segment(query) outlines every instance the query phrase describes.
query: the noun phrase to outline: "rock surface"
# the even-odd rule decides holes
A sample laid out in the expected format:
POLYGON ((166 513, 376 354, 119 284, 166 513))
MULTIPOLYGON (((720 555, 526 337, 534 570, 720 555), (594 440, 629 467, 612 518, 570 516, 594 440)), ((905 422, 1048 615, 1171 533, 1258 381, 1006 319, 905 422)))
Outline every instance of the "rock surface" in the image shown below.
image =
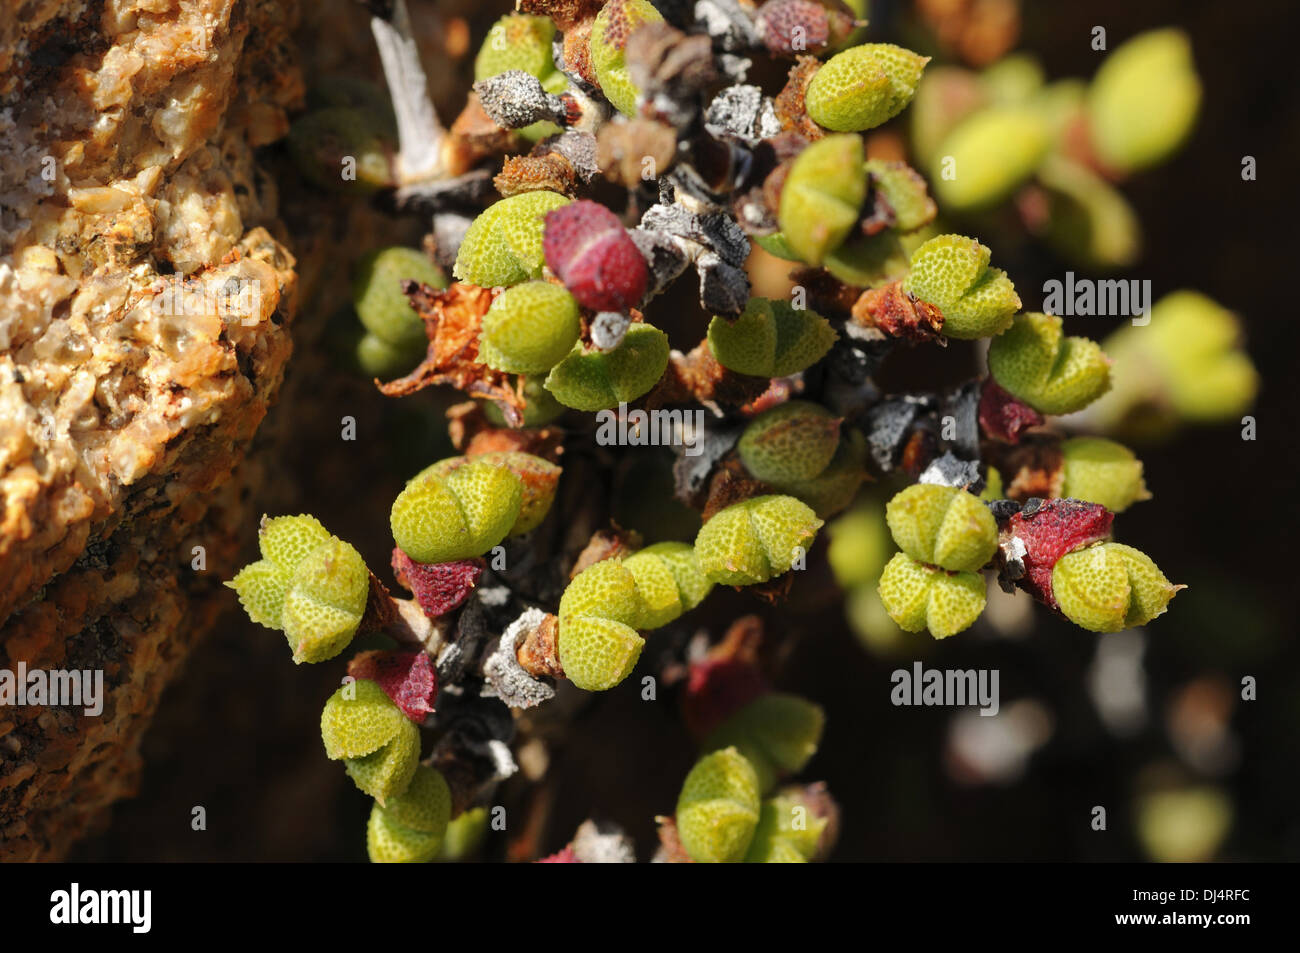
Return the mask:
POLYGON ((0 859, 55 859, 136 782, 139 740, 170 676, 218 612, 216 595, 236 556, 235 528, 248 524, 245 451, 279 388, 291 344, 288 329, 296 303, 295 260, 282 244, 274 182, 255 165, 254 149, 282 137, 304 92, 289 36, 300 14, 294 0, 0 0, 0 194, 0 669, 103 669, 106 700, 101 716, 86 716, 80 707, 0 707, 0 859))

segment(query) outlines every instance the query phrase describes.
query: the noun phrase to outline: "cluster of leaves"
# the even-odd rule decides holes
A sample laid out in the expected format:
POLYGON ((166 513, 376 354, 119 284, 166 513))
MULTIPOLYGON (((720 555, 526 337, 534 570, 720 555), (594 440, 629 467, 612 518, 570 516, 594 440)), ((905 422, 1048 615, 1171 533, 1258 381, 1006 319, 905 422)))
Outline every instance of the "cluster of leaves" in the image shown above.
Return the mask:
MULTIPOLYGON (((834 1, 770 0, 755 11, 715 0, 685 10, 640 0, 527 0, 492 28, 475 62, 476 91, 448 134, 448 160, 431 181, 404 184, 434 219, 428 243, 442 268, 410 249, 385 249, 359 263, 353 301, 366 332, 357 349, 363 367, 396 395, 449 383, 482 403, 484 442, 415 475, 391 506, 395 571, 416 599, 392 600, 354 552, 306 516, 264 524, 261 559, 232 582, 252 619, 285 632, 299 662, 336 657, 367 624, 435 657, 443 689, 476 678, 516 709, 549 699, 559 678, 592 692, 619 685, 639 662, 646 632, 674 624, 719 585, 747 586, 778 600, 825 520, 850 508, 865 480, 903 474, 919 482, 897 493, 877 517, 854 510, 837 522, 830 559, 846 585, 871 588, 897 626, 943 638, 969 627, 984 609, 986 568, 1089 631, 1114 631, 1159 616, 1177 590, 1139 550, 1110 541, 1113 514, 1148 496, 1140 463, 1124 446, 1096 437, 1064 440, 1040 425, 1098 403, 1124 369, 1091 340, 1065 335, 1060 317, 1024 312, 1013 282, 978 239, 939 230, 925 179, 905 163, 869 156, 863 134, 897 117, 926 85, 927 58, 893 44, 862 42, 864 22, 834 1), (628 410, 704 410, 711 435, 699 457, 678 453, 675 496, 704 517, 693 540, 587 546, 556 599, 484 564, 509 538, 533 535, 552 512, 563 442, 581 438, 583 413, 628 410), (872 376, 896 347, 986 339, 988 374, 955 391, 883 397, 872 376), (703 336, 684 354, 650 320, 655 298, 691 269, 698 276, 703 336), (797 267, 793 300, 754 296, 744 268, 752 243, 797 267), (472 593, 485 572, 507 592, 492 604, 510 610, 496 650, 478 660, 464 643, 492 614, 472 593), (794 59, 785 88, 773 98, 745 80, 752 53, 794 59), (597 175, 627 187, 625 219, 593 199, 597 175), (901 550, 886 565, 883 523, 901 550)), ((767 692, 720 720, 682 789, 670 842, 682 860, 804 861, 825 855, 828 798, 774 785, 805 767, 822 729, 821 710, 801 700, 767 692)), ((439 722, 431 704, 409 708, 388 683, 359 675, 328 701, 321 725, 327 751, 376 802, 367 833, 372 860, 430 860, 474 799, 421 759, 420 729, 439 722)), ((1077 97, 1022 85, 984 111, 919 117, 926 140, 958 160, 939 197, 957 208, 986 208, 1047 167, 1051 145, 1082 107, 1077 97)), ((1109 165, 1131 171, 1159 160, 1177 144, 1195 112, 1195 83, 1184 81, 1158 129, 1131 121, 1133 74, 1188 69, 1168 35, 1116 53, 1086 98, 1094 144, 1109 165)), ((361 97, 323 105, 301 122, 333 138, 295 128, 295 154, 315 177, 344 145, 363 155, 383 136, 384 115, 360 121, 361 97)), ((1192 403, 1189 373, 1210 374, 1238 400, 1254 387, 1227 332, 1165 365, 1169 391, 1192 403)), ((377 162, 365 189, 398 185, 398 172, 377 162)))

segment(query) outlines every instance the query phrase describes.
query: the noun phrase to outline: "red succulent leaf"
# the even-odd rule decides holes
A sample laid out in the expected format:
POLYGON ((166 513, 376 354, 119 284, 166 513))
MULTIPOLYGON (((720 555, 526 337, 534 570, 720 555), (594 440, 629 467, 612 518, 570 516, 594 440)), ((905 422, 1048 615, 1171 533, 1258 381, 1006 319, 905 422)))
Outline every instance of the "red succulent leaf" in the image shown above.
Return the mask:
POLYGON ((398 582, 412 593, 426 615, 433 618, 446 614, 461 605, 477 583, 485 567, 481 557, 441 563, 418 563, 399 548, 394 548, 391 562, 398 582))
POLYGON ((1014 537, 1024 545, 1023 563, 1025 572, 1017 583, 1036 598, 1055 609, 1057 604, 1052 591, 1052 571, 1056 563, 1063 555, 1109 538, 1114 514, 1099 504, 1070 499, 1032 500, 1020 511, 1009 518, 1001 531, 1004 553, 1014 537))
POLYGON ((546 264, 561 280, 581 305, 592 310, 625 312, 639 302, 645 294, 649 273, 645 260, 616 215, 604 206, 590 200, 579 200, 546 214, 543 247, 546 264))
POLYGON ((1043 424, 1044 418, 1038 411, 1019 400, 1001 387, 991 377, 985 380, 978 410, 979 424, 984 433, 992 439, 1011 444, 1018 444, 1022 431, 1043 424))
POLYGON ((350 661, 347 672, 354 678, 374 680, 404 714, 415 723, 422 723, 428 714, 433 712, 437 694, 436 674, 427 653, 374 650, 360 653, 350 661))

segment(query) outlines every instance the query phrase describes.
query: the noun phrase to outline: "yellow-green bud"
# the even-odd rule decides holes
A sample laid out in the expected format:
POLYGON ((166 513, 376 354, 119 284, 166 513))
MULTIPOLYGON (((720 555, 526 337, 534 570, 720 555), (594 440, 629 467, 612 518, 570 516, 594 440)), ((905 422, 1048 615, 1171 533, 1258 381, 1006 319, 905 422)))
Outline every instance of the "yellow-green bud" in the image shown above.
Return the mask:
POLYGON ((912 254, 910 271, 903 283, 903 290, 939 308, 943 314, 943 333, 952 338, 969 339, 999 335, 1008 328, 1021 303, 1012 283, 1001 269, 989 267, 992 251, 976 240, 958 235, 944 234, 926 241, 912 254))
POLYGON ((988 507, 972 494, 962 489, 930 484, 914 484, 897 493, 886 506, 886 520, 894 540, 903 551, 914 559, 952 571, 978 571, 991 560, 997 548, 998 534, 997 523, 988 507))
POLYGON ((478 361, 496 369, 511 373, 544 374, 569 354, 581 333, 578 303, 565 288, 546 281, 537 280, 510 287, 495 299, 484 316, 479 344, 478 361))
POLYGON ((707 333, 708 343, 714 357, 722 366, 737 373, 760 377, 783 377, 802 371, 814 364, 827 353, 838 337, 828 320, 813 311, 793 308, 787 301, 751 297, 742 315, 733 320, 716 315, 710 322, 707 333))
POLYGON ((557 193, 546 191, 529 191, 500 200, 476 217, 466 232, 459 249, 453 271, 457 279, 483 287, 511 286, 542 275, 544 264, 542 237, 546 213, 569 203, 570 199, 557 193))
POLYGON ((552 368, 543 385, 561 404, 581 411, 597 411, 617 407, 620 402, 631 402, 643 396, 651 390, 663 375, 668 363, 670 350, 667 334, 648 324, 636 323, 630 326, 619 345, 611 351, 587 350, 579 341, 565 358, 552 368))
POLYGON ((955 128, 940 145, 931 168, 931 177, 939 199, 946 207, 958 210, 983 209, 1001 202, 1032 177, 1046 156, 1052 144, 1049 124, 1041 110, 1030 106, 996 106, 975 113, 955 128))
POLYGON ((897 553, 886 566, 879 581, 878 590, 882 603, 892 619, 904 630, 915 633, 927 628, 935 639, 942 639, 964 630, 973 624, 983 610, 986 600, 984 576, 974 572, 949 572, 920 562, 903 553, 897 553))
POLYGON ((793 162, 780 193, 778 220, 785 245, 809 265, 820 265, 825 257, 844 242, 857 222, 867 193, 868 182, 862 140, 856 134, 825 137, 805 148, 793 162))
POLYGON ((819 746, 825 720, 824 712, 821 707, 798 696, 768 691, 733 714, 714 730, 705 741, 704 750, 709 751, 733 747, 747 758, 755 770, 761 792, 769 791, 782 776, 796 774, 804 768, 819 746))
POLYGON ((1016 317, 1010 329, 990 343, 988 358, 989 369, 999 385, 1016 397, 1045 414, 1067 414, 1081 409, 1105 393, 1110 387, 1110 362, 1097 343, 1087 338, 1064 336, 1061 317, 1027 312, 1016 317))
POLYGON ((1100 543, 1062 556, 1056 563, 1052 573, 1053 594, 1062 612, 1078 626, 1096 632, 1115 632, 1145 624, 1166 611, 1169 602, 1181 587, 1172 585, 1151 559, 1137 549, 1118 543, 1100 543))
POLYGON ((787 571, 804 557, 817 531, 823 523, 807 505, 791 496, 768 495, 753 498, 729 506, 715 514, 704 524, 695 540, 696 557, 703 572, 712 582, 737 586, 764 582, 787 571))
POLYGON ((859 132, 879 126, 902 111, 912 99, 929 58, 891 44, 864 44, 836 54, 815 73, 806 91, 806 105, 809 117, 822 126, 835 132, 859 132))
POLYGON ((444 459, 428 466, 409 482, 415 482, 429 476, 445 477, 471 462, 503 467, 516 476, 521 482, 521 500, 518 515, 508 532, 509 536, 521 535, 532 530, 544 520, 554 500, 562 468, 542 458, 519 451, 491 451, 471 456, 459 456, 444 459))
POLYGON ((621 682, 634 668, 645 642, 636 630, 644 627, 649 610, 638 588, 636 577, 618 559, 608 559, 588 567, 570 582, 562 596, 559 607, 558 651, 565 674, 575 686, 590 691, 603 691, 621 682))
POLYGON ((758 780, 753 767, 735 748, 727 748, 702 757, 688 774, 680 793, 676 809, 676 823, 681 842, 690 857, 696 862, 723 863, 739 862, 745 857, 759 819, 761 804, 758 780))
POLYGON ((1122 512, 1134 503, 1151 497, 1143 479, 1143 466, 1131 450, 1118 443, 1098 437, 1075 437, 1061 443, 1063 466, 1062 496, 1097 503, 1116 513, 1122 512))
POLYGON ((376 683, 368 679, 358 679, 338 689, 326 703, 321 719, 321 732, 327 756, 333 760, 343 760, 347 772, 359 789, 370 795, 382 804, 406 790, 417 768, 419 756, 419 730, 393 703, 376 683))
POLYGON ((446 781, 436 769, 420 765, 404 793, 390 798, 383 807, 377 803, 373 806, 367 830, 367 847, 370 860, 375 863, 424 863, 434 858, 441 848, 450 818, 451 806, 451 793, 446 781))
POLYGON ((808 401, 793 400, 764 412, 753 419, 746 427, 737 444, 738 453, 747 470, 757 479, 774 485, 809 480, 821 473, 828 466, 838 447, 841 420, 819 405, 808 401))
POLYGON ((816 857, 821 837, 830 820, 812 813, 808 806, 795 797, 779 795, 763 801, 757 826, 745 859, 745 863, 805 863, 816 857))
POLYGON ((400 351, 423 353, 427 340, 423 322, 416 313, 401 288, 402 279, 409 279, 424 283, 438 289, 446 288, 446 278, 424 253, 412 248, 397 246, 373 251, 362 257, 355 268, 352 285, 352 299, 360 321, 370 333, 400 351))
POLYGON ((1185 142, 1195 123, 1201 100, 1201 85, 1193 64, 1189 39, 1180 29, 1162 29, 1139 34, 1108 54, 1090 86, 1087 104, 1091 140, 1101 160, 1112 168, 1129 173, 1164 161, 1185 142))
POLYGON ((472 460, 443 476, 433 472, 411 480, 394 501, 390 515, 393 537, 399 547, 416 562, 433 563, 465 559, 484 554, 503 540, 519 518, 524 497, 521 480, 506 467, 472 460))

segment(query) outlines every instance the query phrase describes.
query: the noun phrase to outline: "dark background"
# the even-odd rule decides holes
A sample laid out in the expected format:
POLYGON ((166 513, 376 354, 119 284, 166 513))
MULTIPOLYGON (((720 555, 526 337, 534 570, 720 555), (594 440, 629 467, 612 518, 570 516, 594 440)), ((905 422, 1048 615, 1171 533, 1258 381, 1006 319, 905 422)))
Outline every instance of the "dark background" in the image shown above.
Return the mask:
MULTIPOLYGON (((1129 276, 1152 280, 1156 298, 1176 288, 1194 287, 1243 315, 1250 352, 1262 375, 1256 442, 1242 441, 1239 425, 1186 430, 1172 444, 1140 450, 1155 499, 1121 516, 1122 537, 1152 554, 1170 577, 1191 586, 1147 632, 1148 724, 1123 741, 1108 733, 1087 695, 1086 678, 1098 639, 1037 609, 1030 637, 1012 642, 973 632, 927 647, 925 664, 943 668, 999 668, 1003 709, 1018 698, 1036 698, 1052 715, 1055 730, 1017 782, 971 786, 955 781, 944 754, 952 710, 890 706, 890 671, 911 662, 877 658, 858 645, 834 603, 813 612, 767 612, 772 635, 791 646, 777 685, 823 703, 829 717, 823 746, 804 776, 827 781, 846 816, 835 860, 1141 860, 1133 828, 1133 799, 1153 769, 1221 786, 1233 800, 1235 817, 1219 859, 1300 859, 1300 813, 1295 808, 1300 750, 1300 650, 1295 642, 1297 589, 1296 450, 1295 156, 1300 153, 1295 48, 1300 16, 1288 2, 1106 2, 1029 4, 1020 48, 1037 52, 1052 78, 1092 75, 1101 57, 1088 46, 1093 25, 1106 26, 1111 48, 1142 29, 1175 24, 1190 32, 1205 92, 1196 136, 1176 159, 1124 185, 1144 224, 1147 252, 1129 276), (1258 701, 1236 703, 1228 718, 1240 757, 1228 773, 1206 778, 1179 760, 1169 737, 1169 706, 1194 682, 1235 693, 1244 674, 1259 679, 1258 701), (1109 831, 1095 834, 1088 825, 1092 805, 1109 807, 1109 831), (1241 158, 1258 159, 1258 181, 1240 180, 1241 158)), ((362 860, 368 801, 320 751, 319 707, 342 673, 342 663, 294 669, 281 636, 247 623, 230 595, 231 609, 169 690, 145 744, 146 769, 139 797, 115 807, 107 830, 83 843, 74 856, 87 860, 362 860), (207 808, 208 830, 190 831, 192 806, 207 808)), ((259 502, 270 512, 307 508, 360 548, 373 567, 387 563, 387 506, 411 465, 383 465, 393 446, 435 457, 436 409, 429 394, 386 403, 363 384, 334 374, 292 386, 271 414, 266 450, 284 461, 259 502), (339 415, 357 416, 359 443, 339 444, 339 415)), ((587 815, 615 819, 636 836, 641 860, 653 851, 655 814, 669 813, 693 755, 670 692, 654 704, 641 702, 633 677, 616 690, 588 700, 551 756, 552 814, 539 846, 555 851, 587 815)), ((750 596, 718 591, 692 621, 717 633, 736 615, 762 608, 750 596)), ((1034 288, 1069 267, 1039 252, 1011 260, 994 251, 1021 288, 1034 288)), ((1102 338, 1101 319, 1084 319, 1069 330, 1102 338)), ((288 374, 312 374, 312 358, 300 350, 288 374)), ((873 21, 889 25, 894 4, 876 4, 873 21)), ((504 857, 504 840, 489 841, 485 859, 504 857)), ((509 803, 527 792, 514 782, 501 796, 509 803)), ((303 336, 324 314, 302 314, 303 336)), ((491 18, 475 22, 474 49, 491 18)))

